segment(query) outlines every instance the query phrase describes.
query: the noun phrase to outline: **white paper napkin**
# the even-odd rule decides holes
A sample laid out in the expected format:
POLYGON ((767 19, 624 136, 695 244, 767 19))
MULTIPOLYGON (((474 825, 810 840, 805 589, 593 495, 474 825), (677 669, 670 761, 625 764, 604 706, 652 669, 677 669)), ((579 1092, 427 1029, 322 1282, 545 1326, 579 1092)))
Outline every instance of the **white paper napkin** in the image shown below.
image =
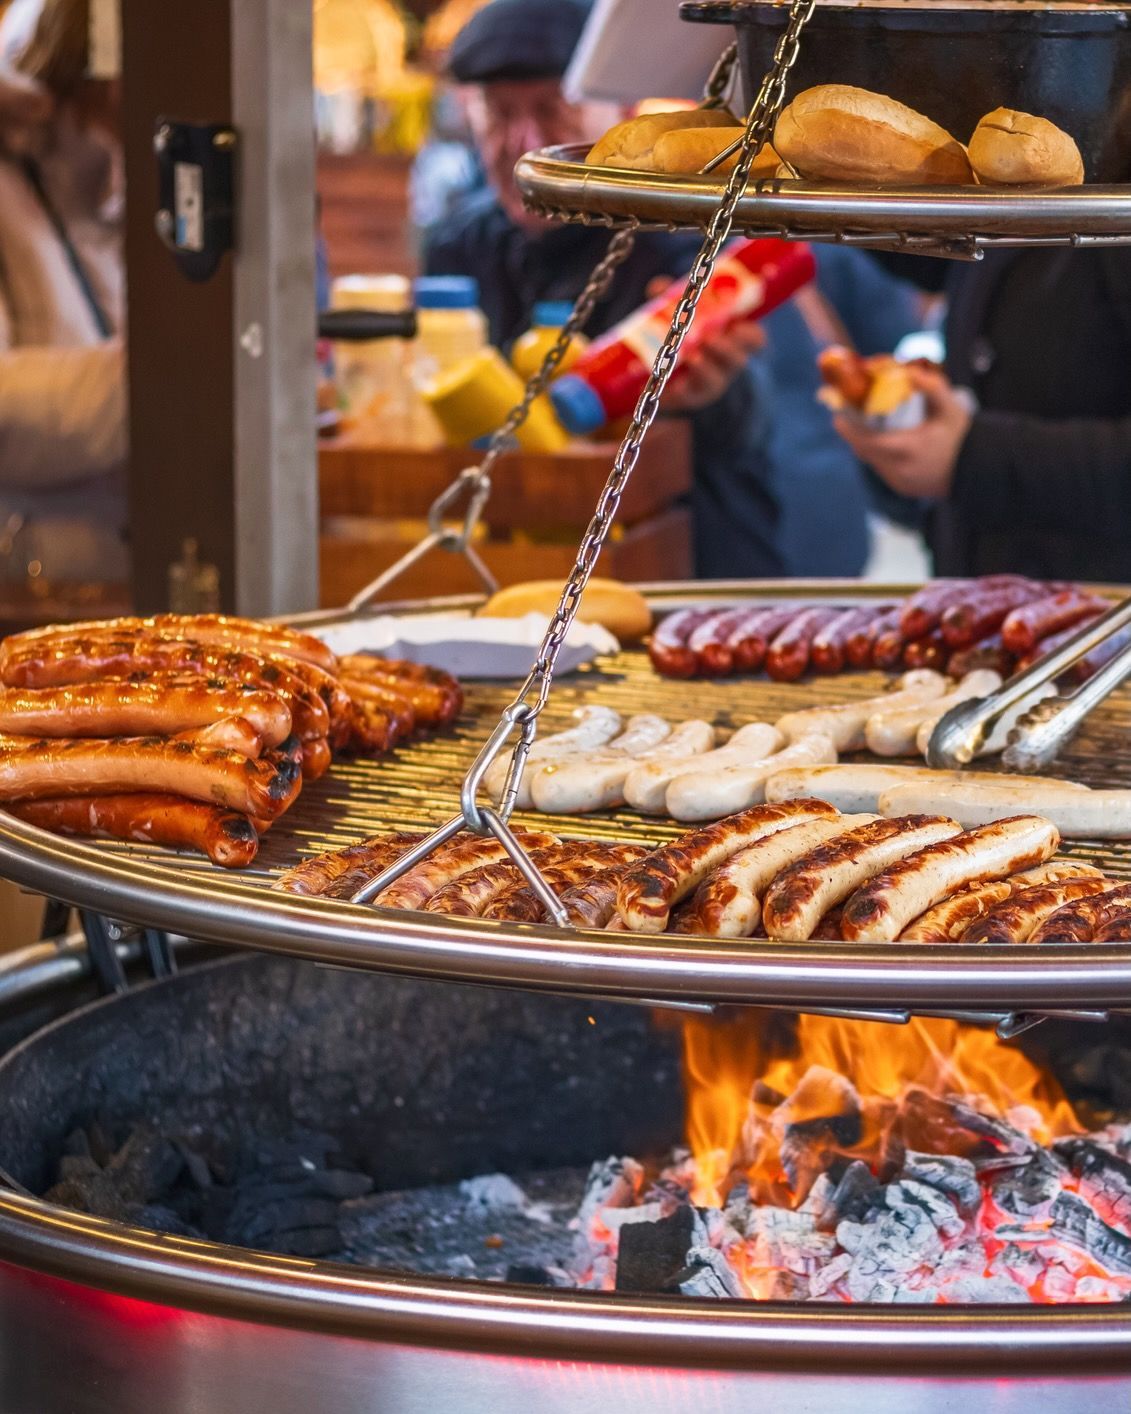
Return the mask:
MULTIPOLYGON (((521 678, 530 670, 549 620, 537 612, 519 618, 463 617, 446 614, 397 617, 388 615, 354 619, 315 630, 320 638, 337 654, 372 652, 384 656, 429 664, 466 678, 521 678)), ((600 656, 616 652, 620 646, 614 636, 599 625, 573 623, 559 656, 557 672, 570 672, 600 656)))

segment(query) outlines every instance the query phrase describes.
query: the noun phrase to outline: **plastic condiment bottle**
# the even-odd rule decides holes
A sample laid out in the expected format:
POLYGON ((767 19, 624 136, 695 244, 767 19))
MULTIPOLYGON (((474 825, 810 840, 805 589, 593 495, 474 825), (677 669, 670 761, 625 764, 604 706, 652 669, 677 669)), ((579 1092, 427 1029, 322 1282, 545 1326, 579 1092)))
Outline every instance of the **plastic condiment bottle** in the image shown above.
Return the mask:
MULTIPOLYGON (((421 394, 437 419, 450 446, 465 445, 490 435, 501 426, 514 406, 522 400, 524 383, 495 348, 486 347, 420 386, 421 394)), ((558 452, 571 441, 544 394, 533 404, 525 421, 514 435, 521 449, 538 452, 558 452)))
MULTIPOLYGON (((408 342, 402 339, 390 338, 371 341, 334 343, 334 378, 345 412, 369 436, 382 445, 413 446, 435 442, 435 435, 428 436, 427 421, 410 375, 408 342)), ((368 309, 386 312, 401 312, 412 307, 410 281, 398 274, 381 275, 352 275, 336 278, 331 288, 331 307, 337 309, 368 309)))
MULTIPOLYGON (((531 328, 516 341, 511 350, 511 364, 525 383, 541 366, 546 354, 556 341, 562 327, 570 316, 573 306, 569 301, 545 301, 536 303, 533 310, 531 328)), ((588 343, 583 335, 577 334, 573 338, 555 374, 556 378, 567 372, 578 362, 588 343)))
POLYGON ((414 300, 417 313, 417 357, 432 364, 432 374, 446 370, 477 353, 488 343, 488 326, 485 314, 478 308, 479 286, 474 278, 463 276, 430 276, 418 278, 414 284, 414 300))
MULTIPOLYGON (((580 357, 570 373, 556 381, 547 392, 564 427, 581 437, 634 410, 683 292, 684 282, 679 281, 597 340, 580 357)), ((811 249, 806 244, 772 239, 760 239, 735 243, 718 263, 684 341, 681 357, 686 358, 713 336, 738 323, 766 315, 814 277, 815 265, 811 249)))

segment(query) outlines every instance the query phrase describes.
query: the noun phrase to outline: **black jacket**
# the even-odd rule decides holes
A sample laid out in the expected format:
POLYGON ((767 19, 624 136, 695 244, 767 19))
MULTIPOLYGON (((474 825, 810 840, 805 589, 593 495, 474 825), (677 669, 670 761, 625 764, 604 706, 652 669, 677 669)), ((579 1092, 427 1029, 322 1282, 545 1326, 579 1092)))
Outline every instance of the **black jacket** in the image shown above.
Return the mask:
MULTIPOLYGON (((778 542, 779 505, 771 489, 764 396, 760 396, 754 368, 734 381, 723 399, 693 418, 695 480, 692 501, 696 574, 704 578, 777 576, 785 571, 778 542)), ((491 342, 505 350, 528 328, 534 303, 544 300, 574 300, 607 247, 610 234, 606 230, 557 224, 535 238, 514 225, 489 191, 473 196, 425 240, 424 267, 428 274, 467 274, 480 281, 480 302, 489 322, 491 342)), ((698 236, 642 232, 586 328, 590 335, 606 331, 645 302, 647 285, 658 276, 675 276, 687 273, 701 240, 698 236)))
POLYGON ((947 370, 954 383, 972 388, 981 406, 959 456, 951 498, 929 514, 928 532, 937 573, 961 575, 1013 571, 1044 577, 1128 581, 1131 573, 1131 249, 1061 250, 992 251, 977 265, 922 261, 914 277, 947 293, 947 370))

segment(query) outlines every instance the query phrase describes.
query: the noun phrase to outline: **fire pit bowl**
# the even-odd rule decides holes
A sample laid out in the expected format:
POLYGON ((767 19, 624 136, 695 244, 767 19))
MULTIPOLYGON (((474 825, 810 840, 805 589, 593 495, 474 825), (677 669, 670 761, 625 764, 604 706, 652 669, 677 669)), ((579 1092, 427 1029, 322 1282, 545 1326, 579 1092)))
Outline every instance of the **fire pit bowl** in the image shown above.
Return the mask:
MULTIPOLYGON (((295 1134, 328 1136, 341 1157, 323 1166, 306 1139, 298 1141, 319 1201, 343 1195, 364 1168, 370 1188, 442 1184, 490 1172, 556 1171, 613 1154, 657 1154, 683 1133, 678 1031, 639 1008, 357 975, 284 960, 247 957, 209 964, 78 1010, 28 1037, 0 1063, 0 1160, 9 1187, 0 1193, 0 1407, 8 1414, 94 1414, 331 1411, 343 1414, 442 1408, 469 1414, 515 1410, 745 1411, 755 1407, 941 1413, 954 1407, 956 1375, 971 1406, 1089 1411, 1131 1395, 1131 1315, 1126 1307, 841 1307, 605 1294, 437 1275, 402 1275, 165 1232, 138 1220, 139 1191, 119 1219, 89 1216, 33 1194, 89 1175, 93 1158, 73 1136, 95 1148, 159 1125, 163 1135, 220 1134, 231 1150, 255 1151, 268 1169, 249 1228, 276 1206, 271 1166, 295 1134)), ((168 1158, 168 1143, 132 1151, 149 1176, 168 1158)), ((320 1229, 309 1213, 298 1221, 306 1240, 320 1229)))

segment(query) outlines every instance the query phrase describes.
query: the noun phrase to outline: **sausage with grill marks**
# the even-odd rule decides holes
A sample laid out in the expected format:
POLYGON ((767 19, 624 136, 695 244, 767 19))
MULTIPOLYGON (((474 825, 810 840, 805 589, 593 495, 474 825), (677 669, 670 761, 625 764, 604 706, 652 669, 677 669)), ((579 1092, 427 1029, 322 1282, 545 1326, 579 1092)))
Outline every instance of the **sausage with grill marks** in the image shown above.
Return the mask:
POLYGON ((960 939, 963 944, 1000 944, 1027 943, 1040 924, 1059 908, 1078 899, 1089 897, 1109 891, 1111 882, 1103 878, 1083 877, 1034 887, 1014 893, 1012 897, 990 909, 964 932, 960 939))
POLYGON ((696 932, 715 937, 751 937, 762 922, 762 896, 778 875, 818 846, 875 819, 873 815, 843 815, 835 818, 811 820, 770 835, 731 856, 708 875, 695 894, 696 932))
POLYGON ((408 849, 421 842, 424 834, 409 832, 376 836, 338 850, 323 853, 307 859, 283 872, 273 885, 274 889, 305 896, 327 895, 333 885, 352 871, 367 871, 364 878, 359 879, 357 886, 380 873, 408 849))
POLYGON ((998 821, 991 825, 962 832, 917 850, 914 854, 871 878, 851 896, 844 908, 843 930, 846 941, 881 942, 894 940, 914 920, 959 887, 1000 878, 1043 863, 1055 853, 1061 838, 1053 823, 1033 814, 998 821))
MULTIPOLYGON (((382 908, 422 909, 430 898, 447 883, 465 873, 508 856, 505 847, 495 839, 460 835, 441 846, 395 881, 378 896, 375 902, 382 908)), ((556 836, 546 832, 516 831, 516 837, 527 852, 559 843, 556 836)))
MULTIPOLYGON (((523 887, 526 881, 517 865, 507 857, 456 877, 434 893, 425 904, 425 910, 448 915, 469 917, 482 916, 486 908, 502 893, 523 887)), ((585 852, 592 853, 594 847, 587 841, 565 841, 560 844, 532 851, 530 855, 531 862, 542 871, 557 866, 585 852)))
POLYGON ((291 761, 252 760, 238 753, 202 747, 192 743, 161 738, 118 738, 103 740, 39 740, 26 745, 0 741, 0 799, 7 801, 90 794, 107 795, 143 791, 175 794, 225 807, 253 817, 274 818, 291 804, 301 788, 301 771, 291 761))
POLYGON ((382 682, 345 677, 341 680, 344 688, 353 701, 355 710, 359 703, 375 707, 386 717, 392 737, 397 741, 406 739, 413 734, 417 726, 417 716, 410 697, 382 682))
POLYGON ((1101 871, 1091 866, 1070 861, 1054 861, 1034 869, 1015 874, 1006 879, 969 886, 955 892, 914 920, 900 934, 901 941, 942 943, 956 941, 991 910, 1021 890, 1079 878, 1102 878, 1101 871))
POLYGON ((769 937, 792 942, 808 941, 823 915, 858 890, 865 882, 912 852, 960 834, 960 826, 945 817, 922 815, 890 820, 878 820, 859 826, 817 847, 779 874, 764 895, 761 918, 769 937))
POLYGON ((67 625, 53 625, 11 636, 0 645, 0 678, 10 663, 31 660, 54 640, 70 638, 78 633, 86 637, 104 636, 115 638, 155 634, 213 644, 230 649, 264 655, 276 653, 314 665, 331 674, 336 673, 337 661, 333 652, 315 636, 293 629, 256 620, 216 614, 184 615, 165 613, 146 618, 126 617, 67 625))
POLYGON ((616 903, 620 880, 632 865, 626 864, 612 868, 605 868, 595 875, 584 881, 566 889, 560 896, 560 901, 567 914, 570 923, 580 928, 605 929, 616 916, 616 903))
POLYGON ((1111 936, 1101 937, 1108 929, 1123 931, 1123 921, 1131 911, 1131 884, 1124 884, 1088 898, 1077 899, 1052 913, 1033 931, 1028 941, 1035 945, 1120 940, 1111 936))
POLYGON ((711 871, 741 849, 770 834, 810 820, 835 818, 838 812, 824 801, 809 799, 770 805, 761 805, 682 836, 679 840, 663 846, 626 872, 618 887, 617 912, 631 931, 653 933, 665 932, 672 907, 694 892, 711 871))
POLYGON ((106 681, 41 689, 0 688, 0 732, 33 736, 91 737, 112 736, 169 735, 204 727, 227 717, 238 716, 248 721, 268 748, 279 744, 291 733, 291 711, 280 694, 237 683, 195 678, 168 681, 154 678, 144 681, 106 681))
POLYGON ((141 792, 117 795, 56 798, 13 803, 7 807, 17 818, 53 832, 81 837, 108 838, 201 852, 217 865, 227 868, 246 868, 256 857, 260 840, 252 823, 244 814, 170 794, 141 792))
MULTIPOLYGON (((626 844, 598 845, 542 872, 548 887, 556 896, 582 884, 595 872, 615 867, 629 867, 647 856, 650 851, 648 846, 626 844)), ((484 911, 484 918, 527 923, 547 921, 544 906, 532 888, 524 883, 499 895, 484 911)))

